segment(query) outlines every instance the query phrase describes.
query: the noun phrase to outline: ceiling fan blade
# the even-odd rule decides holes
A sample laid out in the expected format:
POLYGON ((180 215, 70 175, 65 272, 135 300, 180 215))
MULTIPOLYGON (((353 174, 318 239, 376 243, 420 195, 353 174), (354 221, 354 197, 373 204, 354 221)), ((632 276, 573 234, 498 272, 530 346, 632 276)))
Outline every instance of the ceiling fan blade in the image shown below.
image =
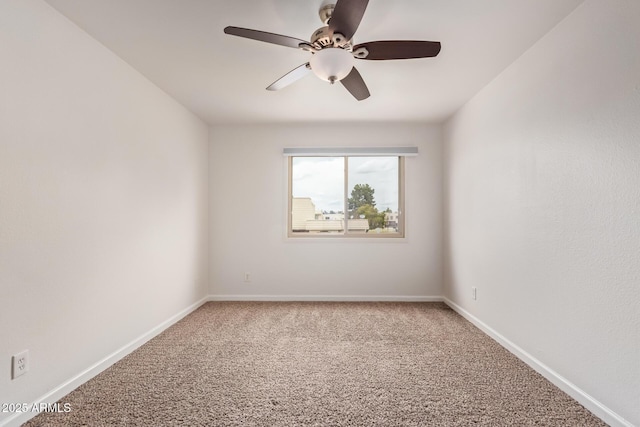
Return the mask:
POLYGON ((328 25, 332 33, 339 33, 343 35, 347 41, 352 39, 361 21, 367 7, 369 0, 338 0, 336 4, 331 17, 328 23, 328 25))
POLYGON ((354 66, 351 71, 341 82, 346 89, 359 101, 363 100, 369 97, 370 95, 369 91, 365 83, 360 74, 354 66))
POLYGON ((224 29, 224 33, 237 36, 274 44, 295 48, 299 48, 300 43, 309 44, 306 41, 299 39, 287 36, 261 31, 237 27, 229 26, 224 29))
POLYGON ((279 90, 295 82, 304 77, 311 72, 310 68, 309 63, 305 63, 300 66, 295 68, 286 74, 266 88, 267 90, 274 91, 279 90))
POLYGON ((411 41, 396 40, 392 41, 377 41, 359 44, 353 47, 354 57, 358 58, 357 52, 359 48, 364 48, 368 51, 368 55, 358 59, 375 60, 383 60, 404 59, 419 58, 434 57, 438 55, 441 49, 441 43, 429 41, 411 41))

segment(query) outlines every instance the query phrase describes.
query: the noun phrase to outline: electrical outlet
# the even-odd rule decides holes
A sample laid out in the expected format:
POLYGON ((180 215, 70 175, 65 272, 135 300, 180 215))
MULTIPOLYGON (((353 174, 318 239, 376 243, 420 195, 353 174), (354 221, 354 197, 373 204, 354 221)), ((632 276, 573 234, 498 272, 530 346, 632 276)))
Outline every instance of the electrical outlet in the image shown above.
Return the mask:
POLYGON ((21 352, 12 356, 12 379, 15 379, 20 376, 28 372, 29 368, 29 350, 25 350, 21 352))
POLYGON ((251 281, 251 273, 247 272, 245 272, 244 275, 244 282, 246 283, 250 283, 251 281))
POLYGON ((472 299, 475 300, 477 299, 477 289, 476 287, 472 287, 472 299))

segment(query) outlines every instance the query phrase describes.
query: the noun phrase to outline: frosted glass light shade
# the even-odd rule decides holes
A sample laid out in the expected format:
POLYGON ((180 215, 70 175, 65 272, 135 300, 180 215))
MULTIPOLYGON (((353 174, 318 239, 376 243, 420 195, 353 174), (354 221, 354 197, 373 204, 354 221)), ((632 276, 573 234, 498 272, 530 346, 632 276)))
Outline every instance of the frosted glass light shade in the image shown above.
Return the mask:
POLYGON ((351 53, 340 48, 325 48, 315 53, 310 60, 310 65, 313 72, 321 79, 327 81, 339 81, 346 77, 351 71, 353 67, 354 59, 351 53))

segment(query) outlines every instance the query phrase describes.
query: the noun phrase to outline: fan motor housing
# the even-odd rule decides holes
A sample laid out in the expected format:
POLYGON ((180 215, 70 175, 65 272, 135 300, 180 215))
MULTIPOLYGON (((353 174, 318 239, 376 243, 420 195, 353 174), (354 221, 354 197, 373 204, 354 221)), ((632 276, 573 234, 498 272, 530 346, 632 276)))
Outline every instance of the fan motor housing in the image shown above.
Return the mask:
POLYGON ((312 35, 310 39, 312 45, 319 49, 330 47, 338 47, 346 50, 351 51, 352 47, 351 41, 346 39, 342 34, 336 33, 332 33, 328 26, 324 26, 315 31, 312 35))

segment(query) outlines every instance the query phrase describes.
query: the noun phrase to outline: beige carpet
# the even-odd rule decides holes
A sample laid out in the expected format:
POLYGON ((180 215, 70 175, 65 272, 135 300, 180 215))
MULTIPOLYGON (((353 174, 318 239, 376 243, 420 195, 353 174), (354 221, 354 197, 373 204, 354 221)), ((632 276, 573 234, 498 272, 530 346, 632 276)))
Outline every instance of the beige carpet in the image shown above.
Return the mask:
POLYGON ((598 426, 605 425, 588 411, 442 303, 322 303, 220 302, 208 303, 139 349, 62 399, 71 405, 71 412, 42 414, 28 422, 27 426, 155 426, 174 425, 203 426, 496 426, 598 426))

